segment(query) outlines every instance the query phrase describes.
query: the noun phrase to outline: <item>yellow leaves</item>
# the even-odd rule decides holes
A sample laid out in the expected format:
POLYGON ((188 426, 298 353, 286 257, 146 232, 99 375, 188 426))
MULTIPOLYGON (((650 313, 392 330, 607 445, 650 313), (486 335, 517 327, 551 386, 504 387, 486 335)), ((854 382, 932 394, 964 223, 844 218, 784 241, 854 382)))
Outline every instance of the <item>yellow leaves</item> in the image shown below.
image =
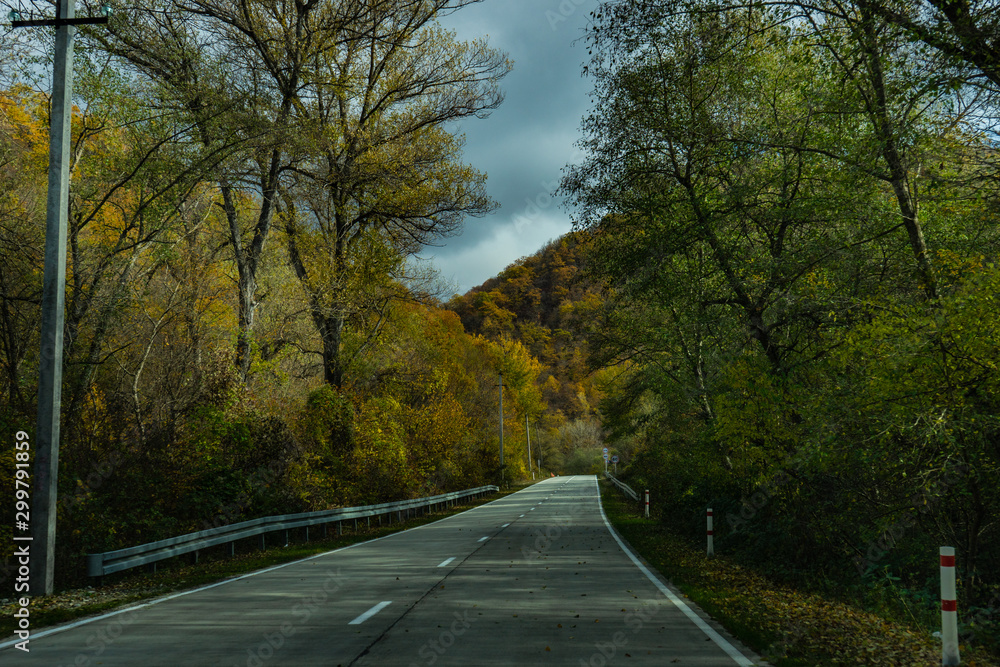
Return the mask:
POLYGON ((6 136, 18 152, 24 156, 26 163, 39 173, 44 174, 48 163, 48 98, 24 86, 18 86, 8 91, 0 92, 0 136, 6 136))

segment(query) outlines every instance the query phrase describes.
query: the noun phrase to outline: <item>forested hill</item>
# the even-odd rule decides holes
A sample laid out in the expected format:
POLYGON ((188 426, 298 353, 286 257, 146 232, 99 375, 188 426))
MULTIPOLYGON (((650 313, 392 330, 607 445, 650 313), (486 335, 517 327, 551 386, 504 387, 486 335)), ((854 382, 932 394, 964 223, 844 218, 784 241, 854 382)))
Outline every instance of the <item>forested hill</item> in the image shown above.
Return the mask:
POLYGON ((587 245, 591 235, 587 232, 573 232, 551 242, 534 254, 520 259, 492 278, 463 295, 455 295, 447 305, 459 315, 466 332, 493 339, 508 338, 521 342, 544 366, 539 382, 549 409, 571 419, 589 416, 596 406, 597 393, 587 364, 588 342, 585 325, 603 306, 602 288, 599 283, 587 278, 587 245))

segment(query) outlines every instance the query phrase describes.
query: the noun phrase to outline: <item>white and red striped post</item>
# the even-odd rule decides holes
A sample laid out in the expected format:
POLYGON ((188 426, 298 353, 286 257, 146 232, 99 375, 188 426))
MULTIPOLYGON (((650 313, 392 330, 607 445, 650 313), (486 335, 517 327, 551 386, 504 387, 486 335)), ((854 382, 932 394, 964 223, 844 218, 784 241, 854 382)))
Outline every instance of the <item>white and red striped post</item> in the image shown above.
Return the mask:
POLYGON ((706 513, 707 527, 707 556, 714 556, 714 543, 713 539, 714 535, 713 526, 713 512, 712 508, 708 508, 706 513))
POLYGON ((649 489, 645 490, 645 517, 648 518, 649 516, 649 489))
POLYGON ((957 624, 957 605, 955 563, 955 549, 951 547, 940 547, 941 592, 942 628, 941 636, 942 640, 942 666, 956 666, 960 664, 960 659, 957 624))

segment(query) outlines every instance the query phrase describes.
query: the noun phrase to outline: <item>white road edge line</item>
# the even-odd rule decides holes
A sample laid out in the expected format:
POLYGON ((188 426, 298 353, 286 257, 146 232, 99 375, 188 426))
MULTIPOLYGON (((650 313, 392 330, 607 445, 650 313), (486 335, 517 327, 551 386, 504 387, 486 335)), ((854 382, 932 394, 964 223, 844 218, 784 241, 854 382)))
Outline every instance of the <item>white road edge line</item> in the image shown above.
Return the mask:
POLYGON ((509 526, 510 524, 511 523, 506 523, 502 525, 501 528, 505 528, 509 526))
POLYGON ((371 608, 348 623, 350 625, 357 625, 361 624, 373 616, 386 607, 391 604, 391 601, 382 601, 371 608))
POLYGON ((523 518, 525 515, 526 514, 523 514, 519 515, 519 518, 523 518))
POLYGON ((478 542, 482 542, 489 539, 489 536, 484 536, 478 540, 478 542))
MULTIPOLYGON (((284 563, 196 588, 179 592, 150 600, 139 604, 121 608, 107 613, 31 633, 31 639, 38 639, 129 612, 136 611, 164 602, 191 594, 211 589, 257 575, 266 573, 296 564, 312 560, 368 543, 378 541, 397 534, 393 533, 365 542, 357 543, 297 560, 284 563)), ((0 651, 14 645, 20 640, 16 638, 0 644, 0 651)))
POLYGON ((641 563, 635 555, 618 536, 606 517, 600 498, 600 490, 596 475, 594 481, 597 491, 597 497, 598 507, 605 524, 611 535, 630 559, 663 594, 701 630, 741 667, 754 667, 754 663, 748 659, 738 650, 692 610, 641 563))
POLYGON ((439 564, 437 567, 444 567, 451 563, 451 562, 455 560, 455 557, 450 557, 439 564))

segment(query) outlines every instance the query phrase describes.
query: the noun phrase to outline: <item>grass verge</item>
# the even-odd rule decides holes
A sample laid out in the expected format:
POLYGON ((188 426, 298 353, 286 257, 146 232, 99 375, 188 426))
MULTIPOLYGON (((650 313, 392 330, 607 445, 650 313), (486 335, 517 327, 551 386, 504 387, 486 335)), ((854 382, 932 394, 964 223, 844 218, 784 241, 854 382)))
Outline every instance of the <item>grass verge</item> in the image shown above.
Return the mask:
MULTIPOLYGON (((857 608, 846 603, 778 584, 722 556, 707 557, 701 545, 695 545, 668 531, 658 520, 639 517, 631 503, 627 504, 620 493, 606 481, 601 481, 602 502, 608 518, 622 537, 644 558, 684 594, 724 626, 732 634, 776 667, 857 666, 913 667, 917 665, 940 665, 941 655, 939 642, 926 632, 857 608)), ((1000 667, 1000 663, 981 650, 962 647, 963 665, 970 667, 1000 667)))
MULTIPOLYGON (((156 572, 130 572, 107 577, 107 584, 97 588, 91 587, 62 590, 53 595, 32 599, 30 607, 31 631, 83 618, 174 592, 195 588, 277 565, 297 560, 430 523, 490 502, 530 486, 534 481, 517 485, 481 500, 384 526, 359 526, 357 532, 346 529, 343 535, 323 540, 315 540, 240 554, 230 557, 202 557, 197 565, 187 564, 182 556, 160 563, 156 572)), ((14 599, 6 599, 0 605, 0 638, 12 639, 17 623, 13 615, 19 607, 14 599)))

